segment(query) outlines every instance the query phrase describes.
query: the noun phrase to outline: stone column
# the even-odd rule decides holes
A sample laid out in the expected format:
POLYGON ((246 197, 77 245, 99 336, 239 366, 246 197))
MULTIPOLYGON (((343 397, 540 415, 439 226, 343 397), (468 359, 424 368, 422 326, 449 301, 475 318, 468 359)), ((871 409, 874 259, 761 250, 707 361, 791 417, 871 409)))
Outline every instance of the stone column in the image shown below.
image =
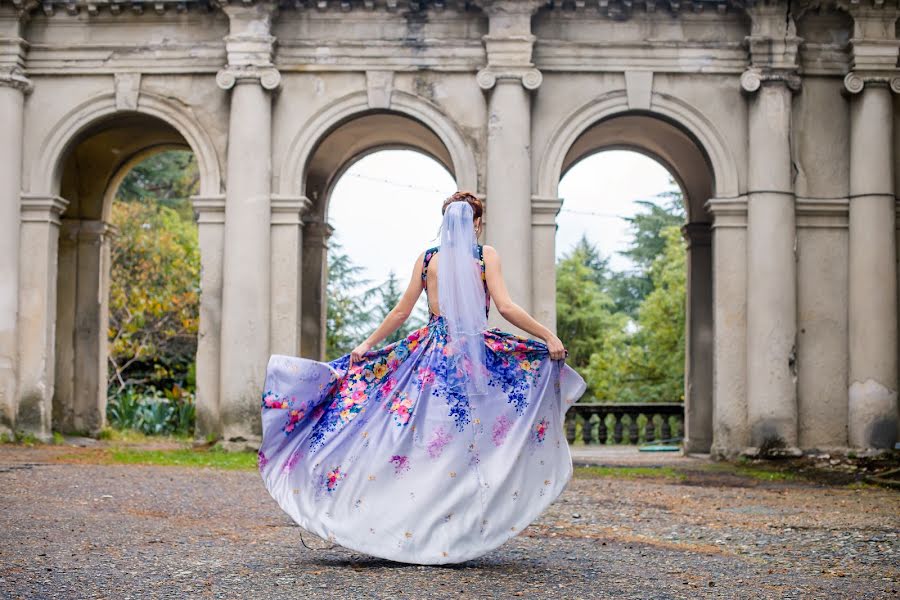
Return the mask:
POLYGON ((709 223, 688 223, 681 229, 687 241, 686 272, 687 294, 686 302, 685 361, 685 388, 684 392, 685 414, 685 437, 683 446, 686 452, 710 452, 713 434, 713 362, 711 350, 713 346, 712 290, 712 252, 711 243, 712 231, 709 223))
POLYGON ((18 344, 17 319, 19 295, 19 232, 20 207, 19 196, 21 189, 24 118, 24 97, 33 87, 24 74, 25 42, 19 35, 19 23, 15 21, 10 25, 13 31, 0 33, 3 42, 0 46, 0 129, 3 133, 0 137, 0 434, 12 434, 15 427, 15 417, 17 401, 18 344))
POLYGON ((790 144, 792 91, 799 90, 799 79, 794 73, 799 38, 792 36, 792 26, 785 31, 783 14, 772 16, 766 6, 763 15, 754 17, 763 21, 768 35, 750 36, 751 58, 763 66, 753 66, 740 77, 743 90, 752 96, 749 100, 747 287, 747 407, 750 430, 750 453, 798 454, 798 437, 796 377, 796 341, 797 321, 795 244, 796 240, 795 214, 790 144))
POLYGON ((303 237, 302 232, 302 216, 312 203, 305 197, 287 197, 279 196, 271 200, 271 325, 270 330, 271 342, 270 352, 274 354, 283 354, 298 356, 300 352, 301 322, 302 260, 303 237))
POLYGON ((533 292, 532 305, 534 318, 556 333, 556 278, 555 237, 557 229, 556 219, 563 202, 560 198, 546 198, 533 196, 531 204, 532 216, 532 253, 533 259, 532 270, 533 292))
POLYGON ((52 440, 52 414, 55 383, 55 352, 57 269, 60 217, 69 202, 58 196, 22 195, 21 204, 21 238, 18 329, 19 333, 19 399, 16 422, 19 429, 29 432, 44 441, 52 440))
POLYGON ((747 420, 747 342, 747 201, 745 197, 732 198, 712 198, 705 205, 714 219, 712 226, 713 244, 712 261, 713 308, 712 437, 711 456, 718 458, 734 458, 747 446, 750 438, 747 420))
MULTIPOLYGON (((512 300, 531 313, 533 296, 531 181, 531 92, 540 86, 543 77, 530 60, 535 37, 531 33, 531 16, 540 2, 499 0, 484 3, 484 8, 489 16, 489 32, 484 38, 488 65, 477 74, 477 83, 488 95, 486 192, 486 215, 494 225, 486 230, 487 243, 495 247, 500 255, 504 277, 512 300)), ((508 330, 524 335, 528 334, 509 324, 508 330)))
POLYGON ((301 356, 318 360, 326 359, 327 277, 328 272, 327 261, 327 252, 328 240, 334 229, 325 220, 312 219, 304 221, 302 267, 301 320, 301 356))
POLYGON ((191 200, 196 214, 201 262, 200 301, 197 356, 196 354, 196 416, 195 439, 204 440, 209 436, 221 436, 219 409, 219 389, 221 345, 222 299, 222 259, 224 247, 225 197, 221 196, 204 197, 195 195, 191 200))
POLYGON ((900 76, 896 71, 897 47, 895 40, 872 46, 861 40, 851 40, 855 56, 854 70, 845 79, 845 87, 852 96, 850 106, 849 297, 849 353, 848 442, 852 448, 892 449, 898 438, 898 368, 898 322, 896 198, 894 193, 893 112, 891 90, 900 94, 900 76), (874 55, 886 58, 882 71, 864 69, 874 55))
POLYGON ((230 34, 225 39, 229 63, 216 77, 219 87, 231 91, 226 184, 220 376, 220 414, 224 447, 231 449, 257 449, 261 436, 259 398, 262 392, 270 346, 270 297, 271 293, 270 254, 271 126, 272 100, 270 93, 280 85, 280 73, 270 64, 274 38, 270 36, 272 5, 255 4, 251 5, 229 5, 222 7, 230 19, 230 34))
POLYGON ((76 271, 74 279, 73 352, 73 393, 71 409, 71 421, 66 429, 72 432, 96 436, 105 424, 108 360, 108 294, 110 263, 110 243, 115 231, 111 224, 98 220, 78 220, 75 244, 76 260, 76 271))

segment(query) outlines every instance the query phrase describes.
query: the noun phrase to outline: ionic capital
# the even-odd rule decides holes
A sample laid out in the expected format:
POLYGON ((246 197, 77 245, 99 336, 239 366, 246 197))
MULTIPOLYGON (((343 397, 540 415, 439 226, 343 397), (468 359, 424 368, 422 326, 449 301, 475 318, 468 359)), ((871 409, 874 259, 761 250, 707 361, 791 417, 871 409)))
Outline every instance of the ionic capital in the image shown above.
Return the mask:
POLYGON ((859 94, 867 86, 886 85, 895 93, 900 94, 900 75, 897 71, 873 72, 858 72, 852 71, 845 76, 843 81, 845 91, 851 94, 859 94))
POLYGON ((15 68, 0 68, 0 86, 9 87, 19 90, 24 94, 28 94, 32 92, 34 87, 32 82, 25 74, 23 69, 15 68))
POLYGON ((274 67, 270 66, 260 67, 251 65, 241 66, 236 66, 230 65, 217 72, 216 76, 216 82, 219 87, 224 90, 228 90, 240 83, 257 83, 267 90, 275 90, 279 88, 282 79, 279 71, 274 67))
POLYGON ((519 82, 528 90, 536 90, 541 84, 543 78, 541 72, 537 68, 531 67, 495 67, 489 66, 480 70, 476 76, 476 80, 480 88, 485 91, 492 89, 500 80, 511 80, 519 82))
POLYGON ((759 90, 763 83, 780 83, 785 85, 789 89, 794 92, 798 92, 801 88, 801 78, 795 71, 769 68, 755 66, 751 66, 746 69, 740 78, 741 87, 744 92, 753 93, 759 90))

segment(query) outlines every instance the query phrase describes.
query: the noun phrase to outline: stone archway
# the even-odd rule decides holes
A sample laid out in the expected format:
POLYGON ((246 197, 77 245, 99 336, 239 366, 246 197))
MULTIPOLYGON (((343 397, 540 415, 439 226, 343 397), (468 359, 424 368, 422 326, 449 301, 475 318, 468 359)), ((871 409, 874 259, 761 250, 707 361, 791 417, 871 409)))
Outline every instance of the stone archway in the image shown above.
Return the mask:
MULTIPOLYGON (((723 147, 713 147, 719 154, 714 158, 693 132, 699 118, 684 110, 679 113, 691 115, 694 119, 677 120, 675 108, 687 108, 671 98, 660 99, 652 109, 631 109, 623 92, 611 94, 577 111, 557 131, 538 171, 538 188, 548 197, 555 197, 557 184, 571 167, 589 155, 605 150, 626 149, 646 154, 667 168, 683 191, 688 219, 682 230, 687 241, 686 355, 684 395, 685 401, 685 450, 689 452, 709 452, 713 437, 713 344, 712 219, 706 204, 720 190, 726 194, 737 186, 736 174, 723 147), (717 178, 716 161, 723 174, 717 178)), ((715 139, 715 131, 700 129, 707 140, 715 139)), ((547 251, 535 246, 535 256, 547 251)))
MULTIPOLYGON (((219 188, 219 170, 215 152, 202 130, 185 115, 165 101, 151 97, 142 104, 142 110, 116 110, 115 96, 103 95, 67 113, 45 141, 31 178, 32 193, 23 194, 23 264, 21 333, 40 332, 41 344, 22 344, 21 392, 18 418, 26 427, 49 436, 50 428, 64 432, 79 432, 96 435, 105 423, 107 379, 107 341, 110 244, 116 233, 109 221, 110 206, 123 179, 135 165, 155 153, 173 149, 190 149, 198 160, 201 194, 193 199, 202 216, 204 202, 216 196, 209 191, 219 188)), ((214 390, 209 389, 210 372, 219 370, 208 352, 217 345, 218 323, 210 323, 209 304, 215 305, 221 292, 215 285, 215 268, 205 269, 217 260, 214 252, 204 256, 204 270, 201 315, 201 330, 215 333, 202 342, 198 354, 198 432, 215 423, 214 390)))
POLYGON ((468 154, 460 154, 461 145, 453 152, 453 137, 448 147, 441 135, 427 124, 404 113, 376 110, 357 114, 335 125, 317 140, 305 164, 301 185, 311 204, 304 218, 303 260, 303 283, 301 315, 301 354, 320 359, 325 353, 326 288, 327 284, 327 241, 333 229, 327 222, 328 208, 335 185, 342 175, 351 165, 372 152, 388 149, 411 149, 430 157, 446 168, 457 181, 475 182, 474 159, 468 154), (461 164, 468 174, 461 178, 456 166, 461 164))

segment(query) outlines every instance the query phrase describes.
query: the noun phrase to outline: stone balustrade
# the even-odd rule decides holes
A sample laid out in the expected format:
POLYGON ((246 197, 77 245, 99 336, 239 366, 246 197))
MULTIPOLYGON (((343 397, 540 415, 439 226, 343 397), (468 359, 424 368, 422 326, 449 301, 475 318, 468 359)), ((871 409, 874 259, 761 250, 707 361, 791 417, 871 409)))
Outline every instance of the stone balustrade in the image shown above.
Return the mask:
POLYGON ((682 437, 684 429, 684 404, 679 402, 668 403, 576 403, 567 411, 565 423, 566 437, 570 444, 582 442, 586 444, 607 444, 611 438, 613 444, 635 444, 645 442, 669 440, 682 437))

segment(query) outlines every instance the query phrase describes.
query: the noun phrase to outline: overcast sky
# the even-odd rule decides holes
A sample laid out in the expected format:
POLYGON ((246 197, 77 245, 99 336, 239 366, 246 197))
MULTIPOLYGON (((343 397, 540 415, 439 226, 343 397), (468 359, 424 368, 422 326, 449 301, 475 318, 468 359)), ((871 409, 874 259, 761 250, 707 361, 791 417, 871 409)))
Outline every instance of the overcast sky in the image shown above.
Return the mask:
MULTIPOLYGON (((355 263, 364 267, 373 284, 385 280, 392 268, 401 282, 401 290, 406 287, 419 252, 438 243, 437 233, 441 220, 440 208, 442 201, 457 189, 450 174, 434 160, 414 151, 402 150, 384 150, 364 157, 349 168, 335 186, 327 219, 333 226, 335 239, 355 263)), ((616 253, 627 246, 629 238, 628 224, 621 218, 632 216, 637 210, 636 200, 651 199, 659 193, 673 189, 668 172, 652 159, 638 153, 614 150, 594 154, 575 165, 560 182, 559 194, 564 200, 558 221, 556 252, 558 258, 569 250, 584 233, 610 260, 612 269, 621 270, 630 268, 630 262, 616 253)))

